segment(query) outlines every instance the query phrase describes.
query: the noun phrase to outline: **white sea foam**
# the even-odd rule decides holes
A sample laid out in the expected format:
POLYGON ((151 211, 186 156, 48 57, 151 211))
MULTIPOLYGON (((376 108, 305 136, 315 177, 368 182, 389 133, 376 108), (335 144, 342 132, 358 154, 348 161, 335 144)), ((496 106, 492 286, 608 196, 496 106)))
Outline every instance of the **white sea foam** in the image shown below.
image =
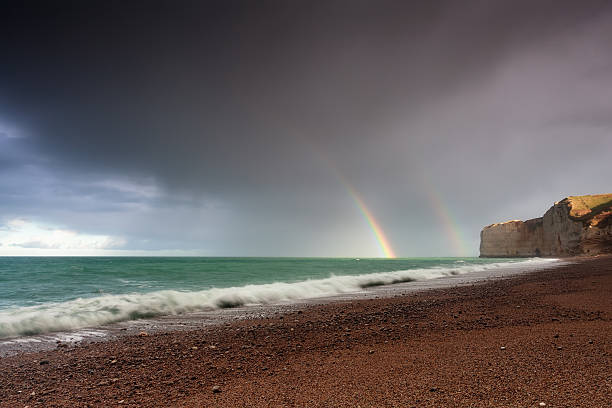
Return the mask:
POLYGON ((226 288, 215 288, 206 290, 189 292, 172 290, 116 295, 106 295, 90 298, 81 298, 65 302, 0 310, 0 338, 92 327, 116 322, 163 315, 173 315, 196 311, 204 311, 243 305, 266 304, 329 296, 360 291, 368 287, 405 282, 426 280, 512 266, 531 265, 537 266, 550 263, 554 259, 532 259, 514 263, 505 262, 473 265, 460 264, 455 267, 442 267, 374 273, 351 276, 332 276, 328 278, 289 283, 282 282, 226 288))

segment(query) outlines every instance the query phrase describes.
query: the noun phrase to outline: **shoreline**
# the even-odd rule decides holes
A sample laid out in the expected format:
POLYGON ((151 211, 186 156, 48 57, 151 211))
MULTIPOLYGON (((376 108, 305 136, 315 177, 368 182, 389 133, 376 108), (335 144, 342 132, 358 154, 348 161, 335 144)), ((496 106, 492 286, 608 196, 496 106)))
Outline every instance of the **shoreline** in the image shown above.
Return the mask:
MULTIPOLYGON (((484 282, 493 279, 500 279, 570 263, 571 259, 547 258, 533 258, 510 263, 503 262, 487 264, 483 270, 459 273, 452 273, 441 277, 421 279, 384 285, 369 286, 357 291, 260 304, 246 305, 170 315, 165 315, 118 322, 59 331, 5 338, 0 338, 0 358, 16 354, 52 350, 59 344, 71 346, 93 342, 112 341, 125 336, 136 335, 140 333, 155 334, 167 332, 197 330, 241 320, 247 320, 255 318, 262 318, 303 309, 315 305, 322 305, 330 303, 386 297, 390 297, 435 289, 448 288, 484 282)), ((428 269, 406 271, 419 273, 428 269)), ((457 265, 458 270, 464 266, 457 265)))
POLYGON ((139 336, 123 336, 116 339, 0 358, 0 407, 8 406, 399 406, 537 406, 541 401, 550 406, 606 406, 611 404, 612 382, 608 367, 612 364, 612 257, 566 259, 567 264, 507 278, 416 292, 398 293, 378 298, 346 299, 234 321, 195 330, 169 331, 139 336))

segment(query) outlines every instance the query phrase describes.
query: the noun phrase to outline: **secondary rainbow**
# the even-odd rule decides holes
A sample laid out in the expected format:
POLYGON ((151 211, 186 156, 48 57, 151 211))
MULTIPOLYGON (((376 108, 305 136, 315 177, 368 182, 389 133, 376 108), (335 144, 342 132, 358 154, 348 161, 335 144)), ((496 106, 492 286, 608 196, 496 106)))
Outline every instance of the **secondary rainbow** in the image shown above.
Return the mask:
POLYGON ((444 229, 447 237, 451 244, 455 256, 466 256, 469 252, 463 241, 459 225, 453 218, 451 211, 445 204, 441 196, 432 188, 430 183, 426 183, 424 179, 423 187, 434 212, 444 229))

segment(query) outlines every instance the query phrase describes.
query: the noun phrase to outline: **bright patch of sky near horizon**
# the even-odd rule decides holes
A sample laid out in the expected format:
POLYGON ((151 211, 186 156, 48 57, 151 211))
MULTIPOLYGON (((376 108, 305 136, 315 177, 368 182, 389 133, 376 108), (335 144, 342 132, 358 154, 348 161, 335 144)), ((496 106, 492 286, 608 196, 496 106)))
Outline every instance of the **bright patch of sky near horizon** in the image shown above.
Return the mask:
POLYGON ((109 236, 80 234, 74 231, 59 229, 47 226, 42 226, 23 219, 13 219, 8 221, 0 231, 0 246, 4 255, 30 255, 59 254, 70 255, 90 251, 94 253, 123 246, 125 242, 121 239, 109 236))
POLYGON ((480 228, 494 222, 540 216, 551 204, 565 196, 610 192, 612 112, 612 8, 608 2, 511 1, 471 2, 435 1, 419 4, 397 1, 365 2, 248 2, 148 3, 146 9, 130 3, 93 1, 81 4, 58 1, 10 5, 0 17, 0 242, 0 255, 76 254, 290 256, 380 256, 382 247, 336 172, 354 189, 398 256, 477 256, 480 228))

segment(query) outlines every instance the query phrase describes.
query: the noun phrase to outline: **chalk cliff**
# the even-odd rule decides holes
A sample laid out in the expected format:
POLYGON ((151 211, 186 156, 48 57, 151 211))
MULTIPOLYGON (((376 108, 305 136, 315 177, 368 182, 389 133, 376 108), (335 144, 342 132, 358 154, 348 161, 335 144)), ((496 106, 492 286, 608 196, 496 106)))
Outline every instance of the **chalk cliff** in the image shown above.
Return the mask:
POLYGON ((480 257, 513 257, 594 255, 606 253, 612 253, 612 194, 601 194, 584 196, 571 196, 556 203, 541 217, 525 221, 514 220, 490 225, 483 228, 481 232, 480 257))

